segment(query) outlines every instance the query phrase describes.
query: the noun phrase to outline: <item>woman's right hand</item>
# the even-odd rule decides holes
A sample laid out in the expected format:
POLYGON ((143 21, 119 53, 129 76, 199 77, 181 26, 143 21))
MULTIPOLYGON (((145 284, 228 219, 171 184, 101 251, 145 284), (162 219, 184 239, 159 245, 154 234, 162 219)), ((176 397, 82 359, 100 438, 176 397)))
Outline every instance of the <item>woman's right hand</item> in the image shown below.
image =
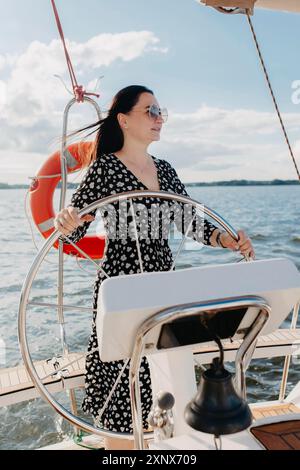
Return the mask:
POLYGON ((54 225, 56 229, 64 235, 69 235, 80 226, 82 226, 84 222, 88 221, 88 222, 92 221, 96 218, 88 214, 79 218, 78 213, 78 209, 72 206, 68 206, 67 208, 61 210, 56 216, 54 220, 54 225))

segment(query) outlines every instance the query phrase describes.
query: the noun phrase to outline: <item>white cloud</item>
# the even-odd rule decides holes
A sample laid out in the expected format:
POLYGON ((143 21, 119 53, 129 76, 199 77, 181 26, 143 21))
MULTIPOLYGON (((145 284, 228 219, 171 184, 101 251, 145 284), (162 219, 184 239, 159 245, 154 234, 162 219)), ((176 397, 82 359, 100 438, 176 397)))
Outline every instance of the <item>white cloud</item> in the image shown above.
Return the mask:
POLYGON ((6 61, 4 56, 2 55, 0 55, 0 70, 5 68, 6 64, 6 61))
POLYGON ((115 60, 120 59, 127 61, 133 60, 149 52, 153 51, 162 53, 166 53, 168 49, 157 47, 159 40, 152 32, 146 31, 132 31, 130 32, 115 34, 102 34, 91 39, 84 44, 71 43, 72 56, 75 65, 79 66, 97 68, 101 66, 108 66, 115 60))
MULTIPOLYGON (((0 56, 0 67, 7 69, 8 78, 3 82, 6 86, 6 106, 1 109, 2 119, 11 125, 27 128, 32 128, 42 120, 47 121, 51 129, 57 121, 56 111, 61 109, 66 100, 66 91, 54 76, 56 74, 66 77, 66 81, 69 85, 69 78, 66 71, 66 64, 61 42, 53 39, 49 45, 36 41, 32 42, 28 47, 25 52, 17 57, 0 56)), ((159 39, 150 31, 132 31, 118 34, 102 34, 94 37, 83 43, 69 42, 69 49, 79 82, 87 83, 94 78, 96 70, 110 65, 117 60, 130 61, 152 52, 165 54, 166 50, 158 47, 159 39)))
POLYGON ((7 86, 5 82, 0 80, 0 113, 4 108, 6 103, 7 95, 7 86))
MULTIPOLYGON (((277 178, 290 179, 296 179, 296 173, 276 116, 272 113, 260 112, 250 109, 242 109, 230 110, 211 107, 204 105, 192 113, 170 114, 170 118, 162 134, 162 141, 154 146, 162 156, 172 162, 177 169, 180 176, 184 181, 208 181, 236 179, 273 179, 277 178)), ((300 114, 288 113, 283 116, 292 144, 299 133, 300 114)), ((295 152, 300 168, 300 143, 295 144, 295 152)))
POLYGON ((32 152, 21 152, 16 149, 13 150, 0 150, 0 171, 2 176, 0 180, 1 182, 16 183, 26 183, 30 184, 29 177, 34 176, 39 168, 42 164, 45 159, 45 155, 32 152))
MULTIPOLYGON (((54 40, 47 44, 37 41, 32 42, 23 53, 16 55, 0 55, 0 67, 2 74, 2 78, 0 82, 0 148, 2 155, 1 165, 2 169, 1 181, 9 180, 13 182, 14 175, 18 176, 18 182, 25 168, 24 162, 37 161, 36 155, 46 155, 50 143, 57 147, 61 131, 62 111, 69 96, 64 88, 54 75, 60 75, 69 85, 69 78, 62 46, 60 40, 54 40), (3 157, 9 155, 16 155, 12 160, 3 157)), ((132 31, 118 34, 101 34, 90 39, 84 43, 67 42, 79 83, 88 84, 93 92, 96 80, 95 76, 101 75, 103 68, 109 66, 116 61, 131 61, 150 53, 165 54, 167 50, 159 47, 160 40, 151 31, 132 31)), ((83 125, 82 120, 86 118, 89 123, 95 116, 88 118, 90 113, 81 105, 80 113, 77 108, 72 109, 71 128, 77 128, 83 125)))
MULTIPOLYGON (((158 157, 167 159, 174 165, 183 181, 210 181, 236 179, 296 179, 296 173, 278 124, 272 113, 263 113, 252 110, 229 110, 209 107, 204 105, 193 113, 183 114, 170 112, 170 118, 163 131, 161 141, 152 145, 150 151, 158 157)), ((49 148, 49 140, 42 121, 39 126, 35 126, 35 133, 27 136, 17 133, 14 136, 12 127, 6 136, 6 145, 10 149, 8 154, 0 153, 2 181, 5 181, 5 174, 10 173, 9 181, 21 182, 21 175, 27 175, 34 173, 46 157, 46 151, 41 151, 41 144, 47 142, 45 149, 49 148), (19 153, 14 152, 13 148, 20 148, 19 153), (12 160, 15 171, 12 173, 12 160)), ((285 121, 290 134, 298 137, 298 124, 300 120, 300 114, 284 114, 285 121)), ((294 136, 294 150, 300 168, 300 142, 294 136)), ((58 142, 52 142, 53 150, 58 147, 58 142)))
MULTIPOLYGON (((164 129, 161 142, 153 145, 156 156, 170 160, 174 165, 184 181, 208 181, 224 179, 246 178, 251 179, 295 178, 295 171, 283 139, 277 118, 274 113, 261 112, 251 109, 242 109, 230 110, 213 107, 203 104, 190 113, 170 113, 170 118, 164 129)), ((65 104, 68 96, 65 90, 52 75, 57 74, 67 77, 65 60, 60 41, 56 40, 47 45, 34 40, 20 56, 0 56, 0 66, 6 75, 0 82, 0 155, 1 181, 18 182, 27 181, 27 176, 35 172, 47 155, 60 146, 58 141, 61 131, 61 110, 65 104)), ((70 42, 70 51, 77 74, 80 73, 80 82, 86 83, 93 90, 96 76, 103 74, 103 69, 116 61, 130 61, 151 53, 165 54, 168 50, 160 46, 159 39, 150 31, 134 32, 116 34, 103 34, 92 38, 81 44, 70 42)), ((292 141, 296 141, 299 134, 300 115, 296 113, 286 113, 283 117, 292 141)), ((77 128, 82 125, 83 114, 87 123, 92 122, 94 117, 86 115, 81 107, 80 113, 74 112, 71 128, 77 128)), ((295 144, 295 151, 300 166, 300 141, 295 144)))

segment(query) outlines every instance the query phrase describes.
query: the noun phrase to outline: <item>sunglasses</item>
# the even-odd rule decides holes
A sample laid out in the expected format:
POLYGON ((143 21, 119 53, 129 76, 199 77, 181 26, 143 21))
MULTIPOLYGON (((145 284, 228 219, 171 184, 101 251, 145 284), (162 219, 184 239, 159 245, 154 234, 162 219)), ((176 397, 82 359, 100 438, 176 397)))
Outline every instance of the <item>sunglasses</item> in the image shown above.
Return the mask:
POLYGON ((168 120, 168 112, 166 108, 160 108, 155 104, 151 104, 153 105, 149 106, 147 111, 149 116, 152 120, 156 120, 159 117, 161 117, 164 123, 168 120))

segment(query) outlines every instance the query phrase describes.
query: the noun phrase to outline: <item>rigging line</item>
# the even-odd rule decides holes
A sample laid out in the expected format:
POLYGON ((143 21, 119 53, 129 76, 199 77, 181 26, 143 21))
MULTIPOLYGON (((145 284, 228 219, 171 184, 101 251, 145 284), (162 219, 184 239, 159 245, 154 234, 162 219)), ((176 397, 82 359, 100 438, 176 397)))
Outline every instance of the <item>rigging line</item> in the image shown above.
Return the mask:
MULTIPOLYGON (((36 241, 32 224, 31 219, 29 214, 28 199, 30 193, 30 189, 28 189, 25 195, 24 202, 24 212, 30 229, 32 241, 35 248, 38 253, 40 249, 37 244, 36 241)), ((44 261, 49 264, 53 264, 51 265, 57 264, 49 260, 45 259, 44 261)))
POLYGON ((28 210, 28 197, 30 193, 30 190, 27 190, 24 200, 24 211, 27 221, 29 225, 30 230, 32 239, 32 241, 35 247, 37 252, 39 251, 39 248, 36 242, 33 229, 32 226, 28 210))
POLYGON ((296 161, 289 139, 282 117, 280 112, 274 92, 271 83, 268 72, 266 68, 265 64, 259 44, 248 10, 247 10, 246 14, 255 44, 259 57, 263 70, 271 95, 274 104, 280 123, 285 139, 296 170, 299 181, 300 181, 300 173, 296 161))
MULTIPOLYGON (((30 229, 32 241, 35 248, 38 253, 40 251, 40 247, 37 245, 34 232, 32 222, 29 213, 29 203, 28 201, 30 193, 30 189, 28 189, 25 195, 24 200, 24 212, 30 229)), ((45 259, 44 260, 45 262, 52 265, 56 265, 58 263, 45 259)), ((65 255, 64 260, 66 257, 65 255)))
POLYGON ((57 8, 56 7, 55 0, 51 0, 52 5, 57 26, 63 46, 65 54, 67 64, 71 80, 73 90, 75 98, 78 102, 84 102, 84 96, 95 96, 99 98, 100 94, 87 92, 86 91, 83 86, 78 84, 72 63, 66 44, 63 29, 60 20, 57 8))
POLYGON ((54 12, 56 22, 60 36, 60 37, 62 41, 66 59, 68 68, 69 70, 71 80, 73 89, 78 85, 74 70, 71 61, 68 50, 67 49, 63 31, 58 12, 56 7, 55 0, 51 0, 52 5, 54 12))

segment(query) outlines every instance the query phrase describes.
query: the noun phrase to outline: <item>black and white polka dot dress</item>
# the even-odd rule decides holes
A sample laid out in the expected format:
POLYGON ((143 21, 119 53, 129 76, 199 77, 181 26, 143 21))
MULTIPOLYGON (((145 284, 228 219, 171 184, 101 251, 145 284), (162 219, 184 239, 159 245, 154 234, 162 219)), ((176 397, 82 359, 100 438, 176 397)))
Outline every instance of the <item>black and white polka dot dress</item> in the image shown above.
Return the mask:
MULTIPOLYGON (((86 364, 85 390, 86 394, 83 404, 83 411, 91 413, 101 427, 112 431, 125 432, 132 432, 132 426, 129 390, 129 363, 125 369, 119 382, 104 411, 102 409, 112 388, 124 365, 124 361, 117 361, 106 363, 102 362, 97 351, 87 357, 86 364)), ((135 190, 147 190, 146 186, 113 154, 106 154, 97 159, 90 167, 82 182, 72 198, 71 205, 81 209, 95 201, 110 195, 135 190)), ((109 211, 101 210, 108 239, 103 261, 101 265, 103 269, 110 277, 125 274, 132 274, 140 272, 136 241, 134 237, 124 238, 110 232, 112 225, 116 226, 115 220, 111 223, 109 211)), ((161 237, 145 238, 140 241, 140 246, 144 271, 167 271, 171 268, 173 260, 167 238, 161 237)), ((174 168, 165 160, 152 157, 156 167, 160 190, 184 195, 188 195, 174 168)), ((143 357, 140 370, 141 393, 144 428, 148 428, 147 420, 152 404, 151 382, 148 361, 143 357)), ((192 237, 209 245, 211 236, 216 227, 205 219, 202 226, 202 234, 193 233, 192 237)), ((94 287, 94 298, 93 307, 96 311, 99 288, 106 276, 99 270, 94 287)), ((74 243, 84 236, 90 223, 85 221, 84 225, 75 230, 70 237, 74 243)), ((98 347, 94 315, 92 329, 88 350, 92 350, 98 347)), ((152 198, 144 198, 143 203, 148 207, 160 200, 152 198)), ((127 219, 129 227, 132 219, 127 219)))

